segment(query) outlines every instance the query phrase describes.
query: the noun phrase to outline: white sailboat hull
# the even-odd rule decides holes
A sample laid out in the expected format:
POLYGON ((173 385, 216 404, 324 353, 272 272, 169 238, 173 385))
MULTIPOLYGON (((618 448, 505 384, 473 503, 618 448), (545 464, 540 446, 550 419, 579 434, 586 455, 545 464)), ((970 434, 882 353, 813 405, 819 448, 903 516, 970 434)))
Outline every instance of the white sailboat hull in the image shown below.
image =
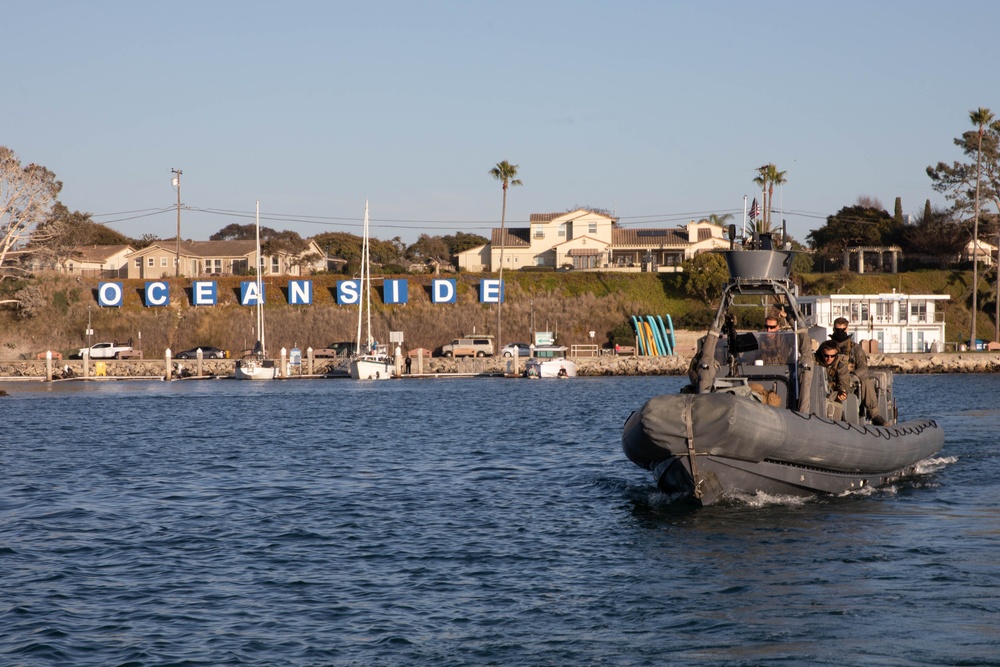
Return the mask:
POLYGON ((277 376, 277 367, 272 364, 266 366, 264 362, 253 360, 240 360, 237 365, 235 371, 235 378, 241 380, 274 380, 277 376))
POLYGON ((389 379, 395 376, 395 367, 393 363, 386 359, 373 359, 359 358, 352 360, 350 367, 350 374, 353 379, 370 380, 389 379))

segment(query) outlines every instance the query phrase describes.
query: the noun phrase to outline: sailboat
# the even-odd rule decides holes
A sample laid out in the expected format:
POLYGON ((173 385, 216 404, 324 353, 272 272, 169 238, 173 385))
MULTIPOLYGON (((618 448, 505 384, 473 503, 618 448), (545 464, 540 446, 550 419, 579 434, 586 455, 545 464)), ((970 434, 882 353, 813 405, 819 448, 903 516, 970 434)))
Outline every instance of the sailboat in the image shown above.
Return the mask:
POLYGON ((371 288, 369 242, 369 219, 368 202, 366 201, 363 229, 363 236, 361 270, 361 293, 359 297, 359 313, 358 318, 356 356, 350 363, 350 374, 353 379, 389 379, 395 375, 395 365, 385 348, 376 345, 371 330, 371 288), (363 317, 365 321, 365 339, 362 338, 362 327, 363 317))
POLYGON ((257 201, 255 217, 256 231, 256 280, 257 294, 255 332, 257 339, 253 349, 245 353, 236 363, 235 378, 245 380, 269 380, 277 378, 277 369, 273 360, 267 359, 263 315, 263 294, 259 216, 259 201, 257 201))

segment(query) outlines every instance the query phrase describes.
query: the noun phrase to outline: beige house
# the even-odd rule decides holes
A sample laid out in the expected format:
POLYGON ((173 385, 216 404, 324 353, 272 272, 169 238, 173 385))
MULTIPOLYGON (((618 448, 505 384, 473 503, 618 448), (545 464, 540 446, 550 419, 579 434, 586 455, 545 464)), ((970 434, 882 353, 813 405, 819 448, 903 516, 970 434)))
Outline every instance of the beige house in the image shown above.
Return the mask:
POLYGON ((31 254, 27 260, 27 269, 34 272, 51 271, 84 277, 117 278, 125 277, 126 273, 127 256, 135 250, 129 245, 90 245, 70 248, 60 257, 51 255, 31 254))
POLYGON ((580 209, 564 213, 532 214, 529 219, 530 227, 505 229, 502 236, 499 229, 492 230, 491 243, 464 251, 456 256, 459 269, 472 272, 494 272, 498 270, 502 246, 504 270, 517 270, 531 266, 593 270, 640 271, 677 271, 681 262, 702 251, 728 247, 728 241, 723 238, 724 228, 705 222, 692 222, 678 229, 623 229, 615 227, 617 220, 605 214, 580 209))
MULTIPOLYGON (((986 266, 992 266, 996 256, 997 250, 996 246, 990 244, 980 239, 975 245, 975 254, 979 262, 986 266)), ((973 256, 974 244, 971 238, 963 248, 961 254, 960 261, 965 262, 971 262, 973 256)))
POLYGON ((94 245, 73 248, 67 257, 58 264, 57 269, 63 273, 74 274, 89 277, 117 278, 126 276, 127 256, 135 250, 130 245, 94 245))
MULTIPOLYGON (((199 277, 217 275, 248 275, 250 270, 256 263, 256 242, 251 240, 205 241, 182 241, 179 246, 180 264, 180 275, 188 277, 199 277)), ((127 258, 127 277, 134 279, 155 279, 174 276, 177 253, 176 241, 156 241, 147 247, 129 254, 127 258)), ((310 241, 307 250, 299 255, 284 253, 262 256, 261 261, 264 275, 282 275, 301 276, 325 269, 326 265, 323 252, 314 241, 310 241), (303 261, 309 255, 313 256, 311 261, 303 261)))

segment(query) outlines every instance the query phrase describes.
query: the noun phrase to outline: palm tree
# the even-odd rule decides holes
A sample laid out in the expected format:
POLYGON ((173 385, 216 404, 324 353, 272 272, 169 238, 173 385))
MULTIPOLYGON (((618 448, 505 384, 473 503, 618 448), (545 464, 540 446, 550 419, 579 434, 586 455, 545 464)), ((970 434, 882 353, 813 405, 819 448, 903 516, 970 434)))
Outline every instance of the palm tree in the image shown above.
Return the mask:
POLYGON ((775 185, 780 185, 786 182, 786 171, 778 171, 774 164, 770 163, 757 168, 758 175, 752 181, 762 189, 762 203, 763 219, 757 231, 761 233, 765 233, 770 232, 772 226, 771 221, 773 206, 773 190, 775 185))
POLYGON ((987 108, 981 107, 969 113, 970 120, 978 129, 977 166, 977 177, 974 210, 973 250, 972 313, 970 339, 970 346, 975 350, 977 312, 978 270, 978 231, 980 200, 980 193, 982 150, 982 140, 985 126, 989 125, 993 119, 993 113, 987 108))
POLYGON ((496 348, 497 354, 502 345, 501 336, 501 315, 503 296, 503 283, 504 249, 506 243, 505 232, 505 219, 507 192, 509 186, 517 186, 522 185, 522 181, 516 178, 518 170, 518 165, 513 165, 505 160, 498 163, 489 173, 497 180, 502 182, 503 198, 501 225, 499 239, 500 246, 499 269, 499 277, 501 292, 501 296, 497 306, 496 348))

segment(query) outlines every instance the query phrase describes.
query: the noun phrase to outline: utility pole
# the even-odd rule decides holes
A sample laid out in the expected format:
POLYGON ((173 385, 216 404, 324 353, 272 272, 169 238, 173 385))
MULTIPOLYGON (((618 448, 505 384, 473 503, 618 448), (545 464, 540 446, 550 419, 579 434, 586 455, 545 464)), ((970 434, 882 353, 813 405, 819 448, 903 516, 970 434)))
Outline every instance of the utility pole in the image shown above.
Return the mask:
POLYGON ((182 170, 177 169, 172 169, 171 172, 177 175, 173 179, 173 184, 177 191, 177 226, 175 252, 176 253, 175 262, 175 277, 179 277, 180 271, 180 254, 179 250, 180 242, 181 203, 180 187, 182 170))

